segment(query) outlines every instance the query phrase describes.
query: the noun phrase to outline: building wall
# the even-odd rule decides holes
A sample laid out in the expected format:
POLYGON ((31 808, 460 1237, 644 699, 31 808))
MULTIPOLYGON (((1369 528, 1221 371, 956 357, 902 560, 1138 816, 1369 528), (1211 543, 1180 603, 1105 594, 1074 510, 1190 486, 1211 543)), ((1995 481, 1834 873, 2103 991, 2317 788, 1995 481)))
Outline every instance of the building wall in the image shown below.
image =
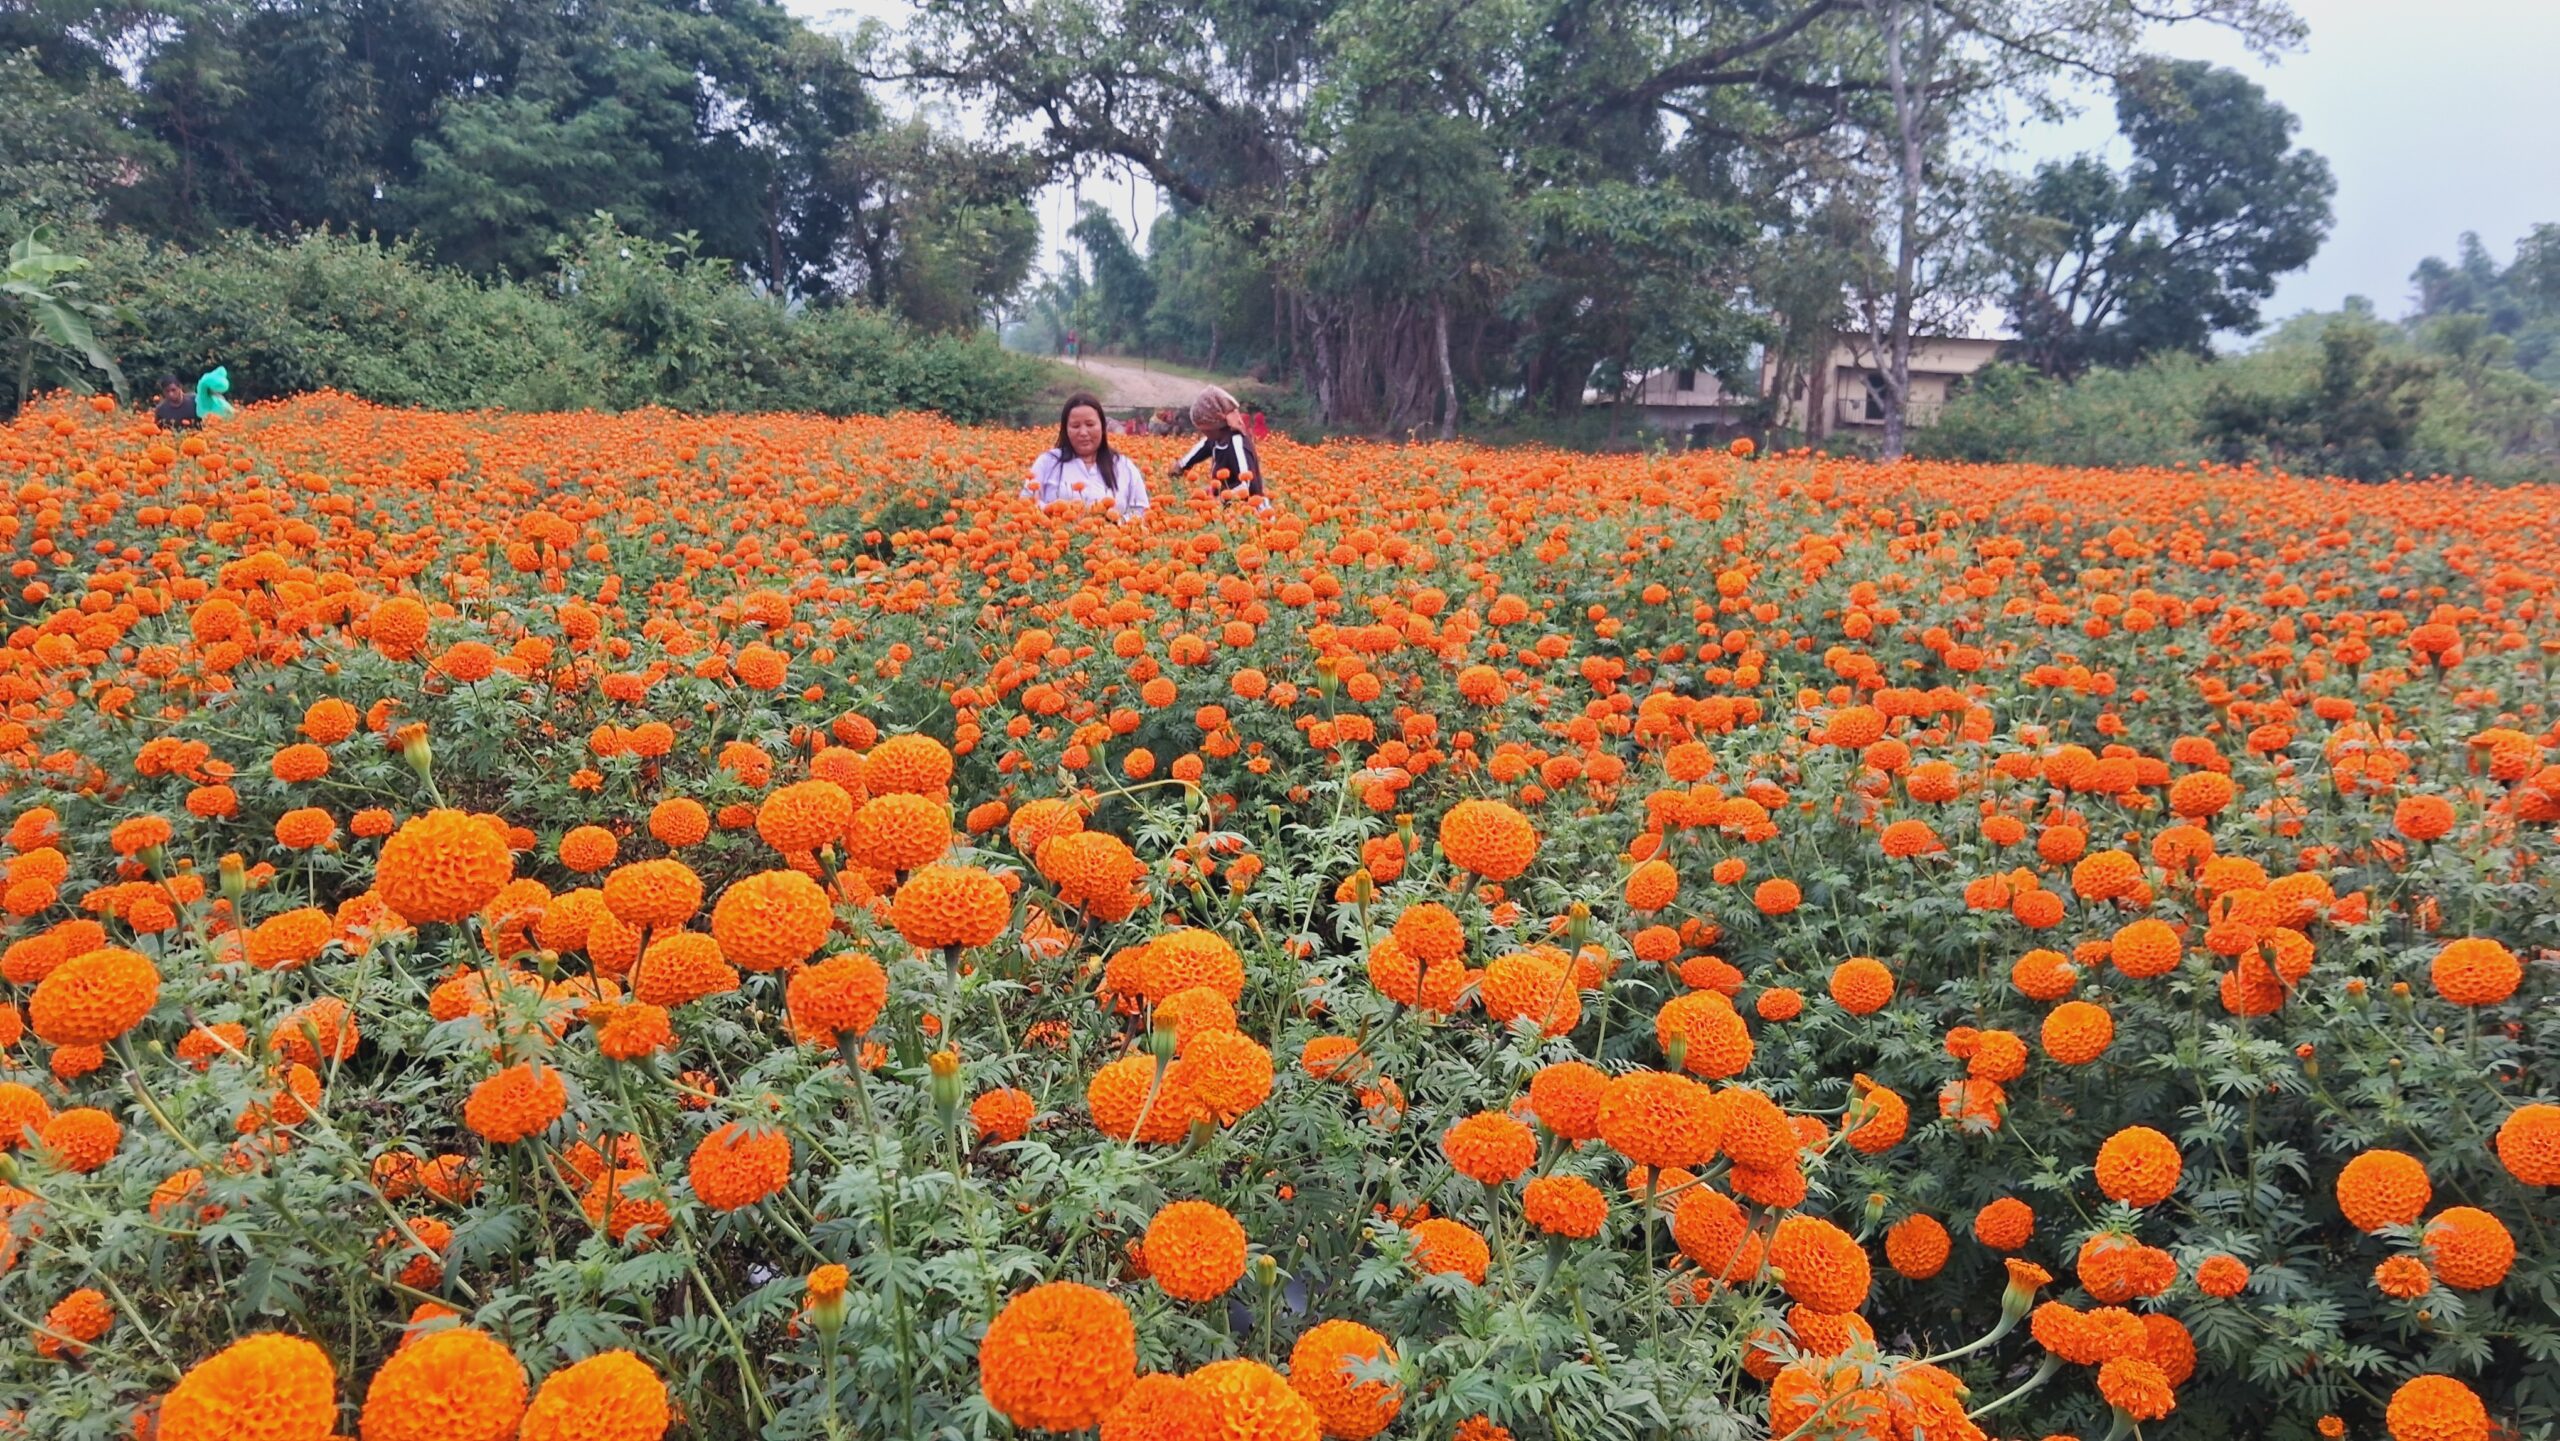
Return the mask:
MULTIPOLYGON (((1840 432, 1869 433, 1881 431, 1882 423, 1868 403, 1868 376, 1881 373, 1875 349, 1861 337, 1844 337, 1834 345, 1826 368, 1811 378, 1805 391, 1782 399, 1783 425, 1821 439, 1840 432)), ((1955 381, 1986 366, 1999 355, 2000 341, 1965 337, 1915 337, 1911 362, 1911 388, 1907 417, 1914 426, 1933 423, 1944 406, 1955 381)))

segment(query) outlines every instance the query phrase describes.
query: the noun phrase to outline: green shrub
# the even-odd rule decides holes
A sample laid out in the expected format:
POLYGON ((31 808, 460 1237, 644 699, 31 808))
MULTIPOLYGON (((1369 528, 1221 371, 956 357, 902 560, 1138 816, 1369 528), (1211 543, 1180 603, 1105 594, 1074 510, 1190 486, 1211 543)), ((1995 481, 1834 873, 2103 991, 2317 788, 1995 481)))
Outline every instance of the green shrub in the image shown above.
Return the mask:
POLYGON ((1988 462, 2030 461, 2056 465, 2118 467, 2167 464, 2202 459, 2205 452, 2195 435, 2212 365, 2191 356, 2173 354, 2125 370, 2094 370, 2076 384, 2064 385, 2019 365, 1994 365, 1976 374, 1963 392, 1949 402, 1937 424, 1915 434, 1914 450, 1933 457, 1988 462))
POLYGON ((926 409, 973 421, 1012 414, 1038 387, 1037 367, 982 335, 927 335, 867 307, 791 307, 742 285, 727 264, 630 236, 602 218, 558 253, 559 271, 542 283, 487 282, 424 261, 410 245, 314 232, 284 242, 238 234, 191 253, 122 234, 82 238, 97 263, 94 290, 123 304, 131 317, 109 337, 131 374, 193 376, 215 365, 229 366, 239 402, 330 388, 388 404, 435 409, 627 409, 655 405, 688 412, 790 410, 843 414, 926 409))

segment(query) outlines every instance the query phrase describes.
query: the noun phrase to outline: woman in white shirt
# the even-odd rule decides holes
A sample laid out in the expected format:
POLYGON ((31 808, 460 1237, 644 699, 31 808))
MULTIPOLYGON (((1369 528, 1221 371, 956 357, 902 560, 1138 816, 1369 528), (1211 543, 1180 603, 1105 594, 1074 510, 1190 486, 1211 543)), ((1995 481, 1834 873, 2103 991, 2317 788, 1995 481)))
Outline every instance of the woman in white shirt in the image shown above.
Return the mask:
POLYGON ((1114 517, 1125 522, 1147 511, 1150 501, 1140 468, 1110 447, 1107 421, 1099 398, 1080 392, 1070 397, 1062 409, 1057 446, 1036 458, 1022 494, 1042 505, 1066 502, 1108 506, 1114 517))

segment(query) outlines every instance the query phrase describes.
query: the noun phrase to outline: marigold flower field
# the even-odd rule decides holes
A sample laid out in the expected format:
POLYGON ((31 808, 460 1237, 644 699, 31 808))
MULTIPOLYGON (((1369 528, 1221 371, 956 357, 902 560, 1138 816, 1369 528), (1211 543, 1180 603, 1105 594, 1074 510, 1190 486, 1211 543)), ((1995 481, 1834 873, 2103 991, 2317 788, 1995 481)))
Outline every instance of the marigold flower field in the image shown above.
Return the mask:
MULTIPOLYGON (((2140 472, 1273 442, 1269 514, 1170 495, 1133 526, 1014 497, 1037 435, 909 419, 413 415, 326 395, 259 407, 179 440, 115 412, 56 401, 0 430, 10 621, 0 728, 7 1008, 0 1011, 0 1435, 176 1441, 618 1441, 1098 1434, 1105 1441, 2244 1437, 2486 1441, 2560 1426, 2560 1063, 2555 1060, 2560 494, 2432 482, 2349 488, 2252 472, 2140 472)), ((1180 441, 1128 441, 1159 475, 1180 441)))

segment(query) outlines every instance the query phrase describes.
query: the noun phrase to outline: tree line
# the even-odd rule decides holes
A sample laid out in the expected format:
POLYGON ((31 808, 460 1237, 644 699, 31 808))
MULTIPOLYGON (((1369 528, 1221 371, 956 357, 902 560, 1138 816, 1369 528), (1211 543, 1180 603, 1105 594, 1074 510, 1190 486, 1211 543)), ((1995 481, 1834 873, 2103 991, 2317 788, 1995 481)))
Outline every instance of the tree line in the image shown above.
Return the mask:
POLYGON ((1029 298, 1024 326, 1034 337, 1059 329, 1262 369, 1300 385, 1321 425, 1449 434, 1462 414, 1501 402, 1560 414, 1651 369, 1701 369, 1756 390, 1763 355, 1781 390, 1803 383, 1844 328, 1870 337, 1886 403, 1885 450, 1902 448, 1914 337, 1961 328, 1998 307, 2019 313, 2037 363, 2058 374, 2206 345, 2215 333, 2251 329, 2278 276, 2305 264, 2329 229, 2327 165, 2294 143, 2294 119, 2235 72, 2147 55, 2141 45, 2164 22, 2223 26, 2270 50, 2299 41, 2295 16, 2262 0, 1770 0, 1709 6, 1670 0, 1208 0, 928 0, 904 45, 876 51, 866 71, 944 87, 1015 127, 1055 166, 1103 156, 1146 175, 1170 200, 1143 247, 1097 208, 1075 226, 1081 254, 1029 298), (2094 83, 2111 93, 2134 160, 2122 169, 2092 157, 2014 177, 2001 170, 2000 133, 2094 83))
POLYGON ((2413 270, 2414 309, 2397 321, 2385 319, 2369 300, 2352 296, 2339 312, 2301 314, 2282 323, 2245 352, 2209 360, 2183 349, 2055 377, 2028 364, 2006 363, 1979 373, 1918 443, 1928 454, 1966 460, 2033 460, 2081 466, 2261 461, 2298 471, 2373 480, 2408 473, 2514 480, 2549 479, 2560 462, 2560 224, 2543 223, 2520 238, 2503 264, 2476 234, 2464 234, 2452 259, 2428 257, 2413 270))

